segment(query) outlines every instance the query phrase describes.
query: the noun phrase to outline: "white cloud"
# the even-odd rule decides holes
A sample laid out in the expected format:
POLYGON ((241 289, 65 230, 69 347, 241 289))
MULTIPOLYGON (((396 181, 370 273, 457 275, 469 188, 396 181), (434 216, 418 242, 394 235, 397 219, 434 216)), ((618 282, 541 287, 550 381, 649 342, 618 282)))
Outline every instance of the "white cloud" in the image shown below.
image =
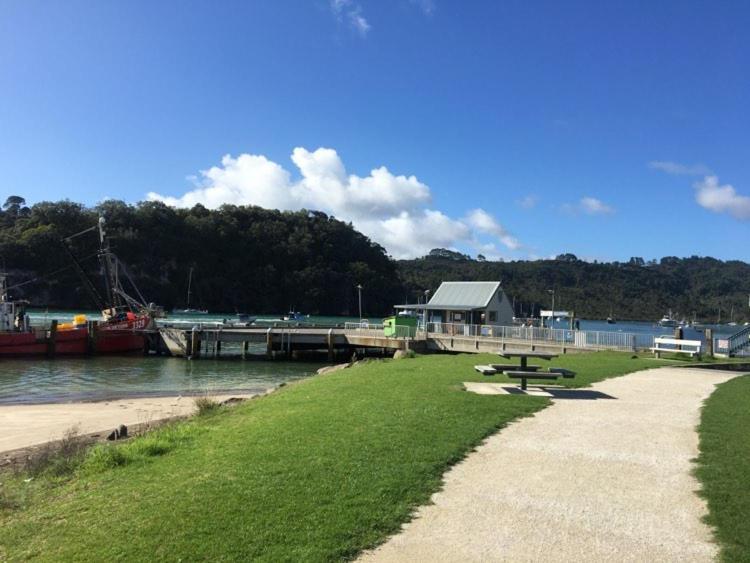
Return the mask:
POLYGON ((410 0, 410 2, 420 8, 421 11, 426 15, 431 15, 434 11, 436 6, 434 0, 410 0))
POLYGON ((690 166, 670 161, 652 161, 648 163, 649 168, 662 171, 672 175, 696 175, 694 176, 711 174, 711 172, 706 166, 699 164, 690 166))
POLYGON ((229 155, 223 157, 220 165, 201 171, 196 187, 178 198, 152 192, 146 195, 149 200, 162 201, 172 206, 191 207, 198 203, 210 208, 216 208, 223 204, 252 205, 285 210, 313 209, 324 211, 346 221, 352 222, 357 229, 384 246, 394 257, 404 258, 424 255, 434 247, 475 246, 492 242, 478 240, 482 235, 492 237, 511 251, 522 246, 497 220, 484 210, 475 209, 465 219, 455 219, 429 207, 432 199, 430 188, 414 176, 394 175, 384 166, 371 170, 368 176, 349 175, 336 151, 327 147, 311 151, 298 147, 293 150, 291 159, 299 171, 300 178, 294 181, 289 171, 262 155, 243 154, 235 158, 229 155))
POLYGON ((589 215, 601 215, 614 213, 615 209, 609 205, 596 198, 588 196, 585 196, 579 200, 579 202, 575 204, 568 203, 561 205, 561 210, 566 213, 573 215, 577 215, 583 213, 589 215))
POLYGON ((738 194, 733 186, 728 184, 720 185, 717 176, 706 176, 704 179, 694 184, 696 191, 696 201, 703 207, 717 213, 727 213, 736 218, 742 220, 750 220, 750 197, 738 194))
POLYGON ((614 212, 614 209, 600 200, 596 198, 585 196, 580 201, 580 206, 584 213, 592 215, 601 214, 609 214, 614 212))
POLYGON ((519 206, 525 209, 530 209, 536 206, 538 202, 538 197, 533 195, 528 195, 516 201, 519 206))
POLYGON ((673 162, 665 161, 653 161, 648 164, 650 168, 660 170, 674 175, 705 176, 702 180, 694 183, 696 202, 704 208, 717 213, 727 213, 737 219, 742 220, 750 220, 750 196, 738 194, 734 187, 730 184, 720 185, 718 177, 714 174, 704 165, 698 165, 688 166, 673 162))
POLYGON ((338 21, 342 23, 346 23, 356 31, 363 37, 367 35, 371 27, 369 23, 363 15, 361 6, 353 0, 330 0, 330 9, 338 21))
POLYGON ((517 250, 521 246, 518 240, 509 233, 503 226, 498 223, 496 219, 482 209, 475 209, 468 214, 467 218, 467 222, 480 232, 496 236, 508 249, 517 250))

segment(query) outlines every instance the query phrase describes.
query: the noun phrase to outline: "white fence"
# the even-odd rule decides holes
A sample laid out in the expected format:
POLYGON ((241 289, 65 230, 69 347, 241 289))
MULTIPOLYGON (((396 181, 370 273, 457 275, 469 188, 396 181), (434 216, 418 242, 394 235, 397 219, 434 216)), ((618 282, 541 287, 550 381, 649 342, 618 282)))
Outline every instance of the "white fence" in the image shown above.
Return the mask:
POLYGON ((516 341, 521 340, 531 344, 535 342, 572 347, 592 349, 627 350, 645 349, 653 346, 653 335, 610 331, 590 331, 517 326, 471 325, 440 323, 428 323, 427 330, 429 336, 436 335, 490 339, 497 340, 500 344, 504 341, 516 341))
MULTIPOLYGON (((575 348, 617 350, 629 350, 646 349, 653 346, 654 335, 607 331, 589 331, 517 326, 476 325, 443 323, 428 323, 426 332, 423 324, 417 332, 416 339, 438 336, 481 339, 487 341, 494 341, 500 344, 506 341, 520 341, 532 345, 537 342, 541 344, 553 344, 575 348)), ((345 330, 364 336, 383 336, 383 324, 361 323, 346 323, 345 330)), ((397 337, 408 336, 409 327, 397 327, 397 337)))

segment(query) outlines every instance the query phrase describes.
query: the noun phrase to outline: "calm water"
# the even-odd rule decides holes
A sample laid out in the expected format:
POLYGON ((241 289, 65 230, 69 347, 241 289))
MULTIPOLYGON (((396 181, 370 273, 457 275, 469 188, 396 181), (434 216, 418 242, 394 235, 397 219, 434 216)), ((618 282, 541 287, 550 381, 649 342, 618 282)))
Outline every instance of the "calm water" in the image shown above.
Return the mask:
POLYGON ((180 358, 132 356, 114 357, 103 356, 82 358, 59 358, 52 361, 41 359, 0 360, 0 404, 64 402, 100 400, 133 396, 195 394, 227 392, 262 392, 284 382, 296 380, 313 374, 320 364, 297 362, 278 362, 204 359, 199 361, 190 361, 180 358))
MULTIPOLYGON (((580 330, 595 331, 623 332, 641 335, 666 336, 674 334, 674 328, 661 327, 654 323, 638 321, 618 321, 614 324, 609 324, 605 321, 593 320, 580 320, 580 330)), ((708 328, 713 329, 713 334, 714 338, 726 337, 743 328, 742 326, 715 325, 705 325, 700 328, 708 328)), ((685 339, 705 341, 705 336, 703 330, 699 331, 689 327, 685 327, 683 333, 685 339)), ((555 328, 568 328, 569 324, 562 320, 554 323, 555 328)))

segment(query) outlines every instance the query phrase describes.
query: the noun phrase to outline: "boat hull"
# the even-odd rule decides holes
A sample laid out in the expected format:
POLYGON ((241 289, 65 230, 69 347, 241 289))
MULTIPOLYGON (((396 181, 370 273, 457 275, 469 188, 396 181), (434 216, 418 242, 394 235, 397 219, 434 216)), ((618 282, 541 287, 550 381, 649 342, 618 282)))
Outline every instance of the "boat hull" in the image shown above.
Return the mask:
POLYGON ((57 330, 54 337, 54 346, 51 345, 47 331, 11 332, 0 332, 0 357, 10 356, 83 355, 91 353, 98 354, 119 354, 144 352, 146 344, 145 330, 151 327, 152 321, 150 317, 143 315, 117 321, 107 321, 98 324, 94 333, 93 346, 89 346, 91 340, 88 328, 82 327, 69 330, 57 330))
MULTIPOLYGON (((46 335, 32 332, 20 332, 16 333, 0 333, 0 356, 31 356, 46 355, 52 351, 46 335)), ((55 333, 54 355, 85 355, 88 351, 88 332, 86 328, 55 333)))
POLYGON ((95 342, 95 353, 100 354, 108 354, 141 352, 145 351, 146 341, 144 331, 152 327, 153 321, 148 315, 134 315, 125 319, 114 321, 108 321, 101 323, 97 326, 95 342))

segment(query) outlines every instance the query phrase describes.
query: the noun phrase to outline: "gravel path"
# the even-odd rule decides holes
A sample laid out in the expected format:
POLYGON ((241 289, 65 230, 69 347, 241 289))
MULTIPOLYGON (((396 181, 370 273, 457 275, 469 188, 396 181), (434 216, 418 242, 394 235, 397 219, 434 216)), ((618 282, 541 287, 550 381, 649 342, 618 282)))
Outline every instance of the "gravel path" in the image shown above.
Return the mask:
POLYGON ((433 496, 434 504, 419 508, 416 518, 376 551, 363 554, 362 561, 711 561, 718 553, 709 529, 701 520, 707 509, 695 492, 700 486, 691 474, 692 460, 699 453, 696 429, 702 403, 718 385, 739 373, 685 368, 657 368, 603 381, 593 386, 590 400, 583 389, 575 395, 554 397, 554 404, 533 417, 520 420, 493 436, 445 476, 445 489, 433 496))

